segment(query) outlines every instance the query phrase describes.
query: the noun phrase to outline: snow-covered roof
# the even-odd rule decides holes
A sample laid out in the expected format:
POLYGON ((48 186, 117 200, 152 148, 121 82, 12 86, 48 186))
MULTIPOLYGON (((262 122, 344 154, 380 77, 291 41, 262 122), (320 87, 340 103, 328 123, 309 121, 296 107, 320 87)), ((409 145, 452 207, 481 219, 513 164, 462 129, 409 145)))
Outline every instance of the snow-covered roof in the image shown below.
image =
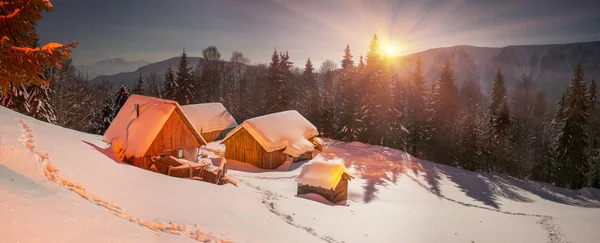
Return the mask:
POLYGON ((343 174, 346 173, 352 178, 350 174, 346 172, 346 168, 343 164, 339 163, 327 162, 320 161, 316 161, 309 164, 304 165, 301 172, 297 177, 296 180, 299 184, 322 188, 327 189, 332 189, 336 187, 341 179, 343 174))
POLYGON ((203 104, 198 104, 186 105, 182 106, 183 111, 184 111, 196 129, 197 131, 201 131, 203 133, 216 131, 223 130, 236 127, 238 125, 233 117, 226 109, 221 103, 205 103, 203 104))
POLYGON ((318 132, 315 126, 295 110, 290 110, 266 115, 246 120, 239 126, 226 135, 223 141, 225 141, 239 130, 243 128, 248 131, 261 146, 268 152, 272 152, 278 150, 285 149, 283 152, 291 156, 296 157, 314 149, 314 144, 307 139, 317 136, 318 132))
POLYGON ((138 95, 131 95, 120 110, 103 136, 103 140, 111 145, 114 150, 123 150, 122 152, 125 157, 140 157, 144 155, 168 119, 174 111, 178 112, 193 134, 201 144, 207 144, 204 140, 191 124, 189 120, 177 102, 173 101, 138 95), (139 104, 139 117, 136 118, 135 104, 139 104))

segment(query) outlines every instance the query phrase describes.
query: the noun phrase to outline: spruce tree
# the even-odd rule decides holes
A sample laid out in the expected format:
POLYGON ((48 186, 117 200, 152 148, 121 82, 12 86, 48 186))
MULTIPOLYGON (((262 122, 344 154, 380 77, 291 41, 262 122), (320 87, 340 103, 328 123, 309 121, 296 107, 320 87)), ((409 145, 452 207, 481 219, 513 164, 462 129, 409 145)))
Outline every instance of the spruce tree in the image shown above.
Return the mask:
POLYGON ((139 77, 137 81, 132 90, 132 94, 143 95, 145 95, 144 83, 141 71, 139 74, 139 77))
POLYGON ((492 94, 490 108, 490 126, 491 126, 495 136, 500 136, 504 137, 508 131, 509 125, 509 116, 507 100, 506 101, 507 91, 504 82, 503 76, 500 70, 498 70, 493 84, 492 94))
POLYGON ((287 106, 284 99, 284 91, 285 87, 283 75, 282 76, 280 65, 280 56, 275 48, 274 54, 273 52, 271 63, 270 63, 268 68, 267 91, 266 97, 267 101, 266 106, 263 113, 265 114, 277 112, 285 110, 287 106))
POLYGON ((185 105, 190 104, 195 101, 194 95, 193 88, 194 90, 193 84, 193 80, 191 74, 191 68, 189 68, 189 63, 184 49, 180 57, 180 61, 177 70, 177 76, 176 83, 178 87, 175 93, 175 100, 181 105, 185 105))
POLYGON ((509 157, 510 151, 510 144, 507 137, 510 124, 509 115, 510 117, 509 106, 507 100, 507 91, 504 82, 503 76, 500 70, 498 70, 495 77, 491 94, 491 103, 489 109, 489 128, 491 132, 490 134, 492 143, 491 146, 492 148, 490 161, 489 165, 492 166, 488 169, 494 172, 506 172, 515 170, 509 157))
POLYGON ((117 92, 115 94, 114 113, 117 114, 125 103, 128 98, 129 98, 130 94, 130 93, 127 88, 123 85, 121 85, 121 86, 117 92))
POLYGON ((315 77, 314 67, 309 57, 305 64, 305 68, 302 75, 303 77, 304 88, 308 91, 307 97, 307 101, 309 104, 307 115, 307 119, 315 125, 319 131, 322 131, 322 121, 321 112, 322 102, 322 98, 320 94, 318 85, 317 81, 315 77))
POLYGON ((359 87, 357 85, 357 68, 355 68, 352 54, 349 46, 347 44, 341 64, 339 88, 340 90, 340 100, 341 107, 340 118, 337 127, 337 134, 340 139, 344 141, 353 141, 358 139, 358 124, 356 120, 357 116, 357 112, 360 106, 360 98, 358 94, 359 87))
POLYGON ((429 119, 427 123, 430 138, 428 142, 429 156, 435 161, 447 164, 453 164, 455 148, 453 147, 458 139, 456 136, 456 120, 460 111, 459 102, 458 90, 455 84, 453 71, 447 61, 442 70, 438 79, 433 86, 429 101, 428 108, 429 119))
POLYGON ((298 93, 299 88, 297 83, 293 83, 291 70, 293 63, 288 59, 290 58, 288 53, 286 50, 285 54, 280 53, 279 71, 284 83, 284 87, 282 91, 281 98, 282 103, 281 105, 284 110, 292 109, 292 102, 297 97, 295 97, 298 93))
POLYGON ((361 112, 362 114, 362 121, 365 126, 360 139, 371 144, 384 145, 391 145, 394 140, 393 121, 397 116, 394 111, 392 94, 391 75, 388 64, 384 60, 381 55, 381 46, 375 34, 370 44, 366 59, 366 64, 364 77, 365 93, 363 97, 361 112))
POLYGON ((171 67, 169 66, 166 71, 165 73, 164 88, 164 93, 163 98, 170 100, 175 100, 175 96, 178 92, 179 86, 176 81, 174 73, 171 67))
POLYGON ((555 154, 556 158, 556 183, 558 186, 578 189, 586 185, 589 168, 587 150, 589 146, 587 139, 586 126, 588 115, 587 111, 589 104, 587 97, 582 67, 579 63, 575 69, 569 91, 565 98, 564 109, 564 116, 557 139, 557 145, 555 154))
POLYGON ((425 80, 422 69, 422 62, 419 56, 416 61, 415 68, 413 72, 410 76, 408 84, 406 88, 406 103, 404 125, 410 133, 404 134, 407 138, 407 144, 406 149, 408 153, 414 156, 418 156, 422 151, 423 141, 425 136, 424 131, 425 113, 424 115, 425 107, 425 80))
POLYGON ((365 66, 366 66, 364 60, 362 53, 361 56, 359 58, 359 62, 358 66, 357 66, 360 71, 364 70, 365 66))
POLYGON ((48 85, 48 81, 43 74, 47 68, 59 68, 62 61, 69 57, 70 52, 76 47, 77 43, 75 42, 69 44, 49 43, 40 48, 35 46, 38 39, 37 33, 35 29, 37 22, 43 18, 43 12, 50 11, 54 8, 48 0, 31 0, 29 1, 1 1, 0 7, 0 87, 3 91, 4 100, 9 99, 6 96, 10 95, 13 88, 9 84, 14 84, 17 89, 22 84, 33 84, 48 85))
POLYGON ((595 80, 592 80, 589 86, 587 95, 588 97, 589 120, 587 128, 587 132, 589 135, 589 156, 590 170, 589 183, 591 187, 600 188, 600 107, 597 100, 597 88, 595 80))

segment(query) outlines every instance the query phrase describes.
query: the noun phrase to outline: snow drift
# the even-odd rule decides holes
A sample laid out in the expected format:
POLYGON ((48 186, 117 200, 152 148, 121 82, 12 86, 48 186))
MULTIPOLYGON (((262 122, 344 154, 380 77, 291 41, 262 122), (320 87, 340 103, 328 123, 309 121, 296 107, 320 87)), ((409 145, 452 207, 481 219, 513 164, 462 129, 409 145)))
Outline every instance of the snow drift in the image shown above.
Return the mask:
MULTIPOLYGON (((0 234, 4 242, 198 242, 187 236, 163 231, 155 232, 148 227, 113 214, 107 209, 48 179, 39 163, 40 154, 47 157, 62 178, 82 187, 96 197, 119 206, 122 211, 150 226, 166 229, 172 225, 188 225, 209 238, 201 241, 266 242, 595 242, 600 236, 596 226, 600 224, 600 195, 596 189, 569 190, 542 183, 485 173, 476 173, 417 159, 399 150, 353 142, 345 143, 325 139, 325 150, 313 160, 344 164, 356 178, 349 183, 347 206, 335 206, 321 202, 319 197, 295 197, 297 186, 296 179, 304 166, 311 165, 312 161, 291 164, 288 171, 251 170, 247 164, 228 160, 229 174, 240 182, 238 187, 218 185, 170 177, 121 163, 115 160, 100 136, 86 134, 55 126, 21 115, 2 107, 0 111, 0 234), (24 131, 20 118, 31 132, 24 131)), ((216 166, 221 162, 213 153, 206 151, 216 166)))

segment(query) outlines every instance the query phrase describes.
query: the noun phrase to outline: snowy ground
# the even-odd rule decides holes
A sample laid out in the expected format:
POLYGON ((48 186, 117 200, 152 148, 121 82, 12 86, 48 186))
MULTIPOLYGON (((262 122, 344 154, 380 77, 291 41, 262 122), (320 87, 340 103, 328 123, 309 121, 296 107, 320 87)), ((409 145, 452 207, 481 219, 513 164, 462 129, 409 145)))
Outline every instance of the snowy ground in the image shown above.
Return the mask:
MULTIPOLYGON (((591 189, 575 191, 557 188, 547 184, 515 179, 503 176, 475 173, 412 158, 401 151, 358 143, 327 142, 324 152, 314 159, 342 161, 357 178, 350 182, 349 199, 344 205, 330 205, 314 195, 297 197, 295 179, 304 163, 287 164, 275 171, 265 171, 234 161, 229 161, 229 174, 239 181, 239 186, 220 185, 169 177, 120 163, 112 159, 100 137, 58 127, 0 108, 0 234, 3 242, 193 242, 197 241, 270 242, 593 242, 600 238, 600 191, 591 189)), ((220 159, 212 159, 217 166, 220 159)))

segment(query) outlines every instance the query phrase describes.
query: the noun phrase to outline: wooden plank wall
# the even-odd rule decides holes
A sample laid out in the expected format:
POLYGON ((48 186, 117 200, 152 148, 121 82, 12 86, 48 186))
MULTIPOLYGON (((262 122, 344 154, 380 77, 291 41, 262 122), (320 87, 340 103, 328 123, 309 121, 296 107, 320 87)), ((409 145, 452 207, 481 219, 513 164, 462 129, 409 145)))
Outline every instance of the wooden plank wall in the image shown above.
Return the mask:
POLYGON ((298 195, 303 194, 311 193, 315 193, 320 195, 327 199, 327 200, 331 202, 335 202, 334 199, 334 190, 324 189, 325 188, 316 187, 305 185, 298 185, 297 192, 298 195))
POLYGON ((345 200, 347 200, 348 182, 347 178, 342 178, 338 184, 333 190, 321 188, 322 187, 317 187, 306 185, 298 185, 297 194, 315 193, 322 196, 331 202, 336 203, 345 200))
POLYGON ((287 158, 287 155, 281 151, 268 152, 243 128, 242 128, 224 142, 226 146, 225 158, 252 164, 257 167, 267 169, 274 169, 281 165, 287 158))
POLYGON ((348 190, 348 180, 344 178, 342 178, 339 182, 335 189, 334 188, 334 193, 333 202, 337 202, 348 199, 347 198, 348 190))
POLYGON ((193 135, 191 131, 177 112, 173 112, 166 122, 161 130, 156 137, 146 153, 146 155, 158 155, 162 153, 166 150, 172 149, 177 150, 181 149, 185 147, 200 147, 201 145, 196 139, 193 135))

